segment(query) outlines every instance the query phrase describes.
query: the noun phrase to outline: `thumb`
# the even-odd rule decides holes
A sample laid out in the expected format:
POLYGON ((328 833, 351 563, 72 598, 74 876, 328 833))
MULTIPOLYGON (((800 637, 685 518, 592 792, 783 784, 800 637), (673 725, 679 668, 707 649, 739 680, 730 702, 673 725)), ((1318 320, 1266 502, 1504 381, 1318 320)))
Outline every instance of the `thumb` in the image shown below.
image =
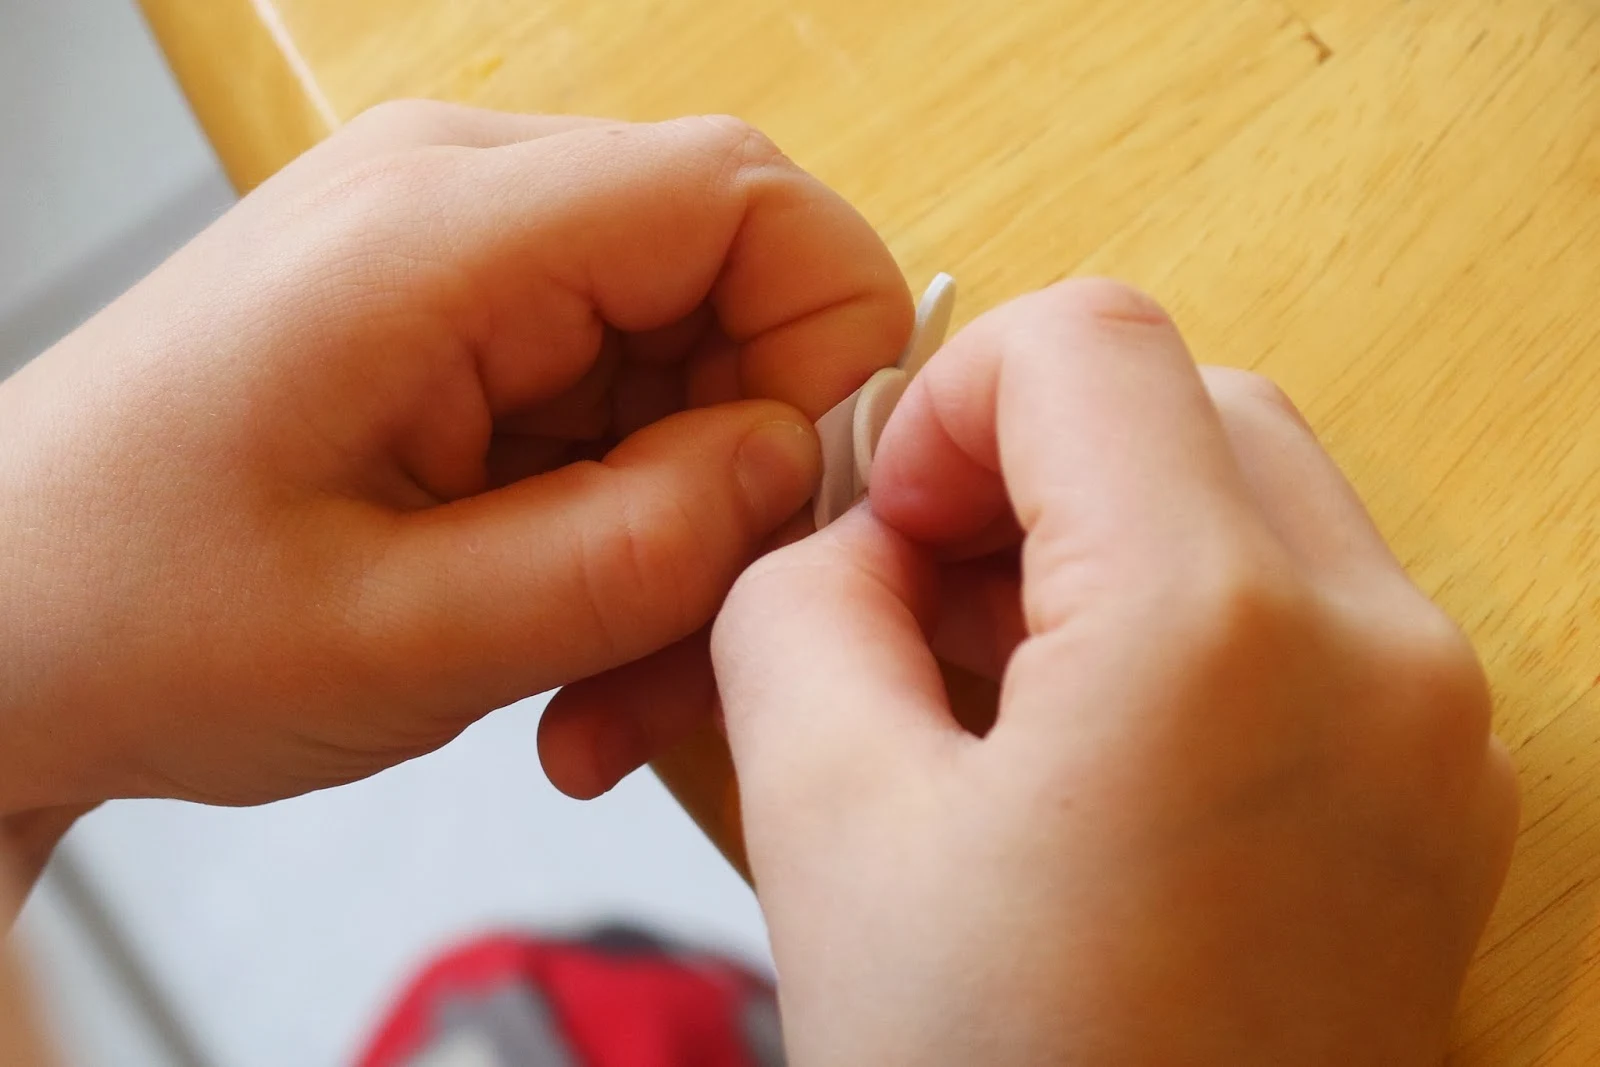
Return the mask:
POLYGON ((951 715, 938 667, 923 631, 937 611, 938 577, 926 553, 858 507, 816 535, 764 557, 742 575, 714 625, 711 650, 729 741, 741 788, 752 862, 760 870, 763 834, 786 838, 796 822, 827 823, 845 797, 852 803, 900 780, 899 770, 925 777, 926 769, 970 738, 951 715))
POLYGON ((813 429, 798 411, 773 401, 744 401, 674 414, 629 436, 600 462, 578 462, 500 489, 403 517, 369 577, 362 615, 364 647, 379 650, 378 662, 451 708, 467 702, 472 710, 484 710, 638 659, 708 624, 728 589, 766 536, 808 501, 819 475, 820 453, 813 429))

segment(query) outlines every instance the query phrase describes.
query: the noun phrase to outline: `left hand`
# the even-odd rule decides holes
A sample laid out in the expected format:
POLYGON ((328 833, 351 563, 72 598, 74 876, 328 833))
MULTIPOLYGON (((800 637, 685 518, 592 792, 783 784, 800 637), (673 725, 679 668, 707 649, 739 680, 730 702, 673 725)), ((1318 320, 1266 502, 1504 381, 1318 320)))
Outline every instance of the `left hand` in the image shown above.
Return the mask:
MULTIPOLYGON (((410 103, 372 111, 284 170, 115 304, 0 387, 0 760, 0 813, 71 812, 110 796, 155 795, 222 803, 257 803, 355 779, 440 745, 488 710, 645 656, 704 627, 757 547, 810 497, 818 467, 811 421, 892 360, 911 328, 910 295, 887 249, 854 210, 739 121, 701 118, 640 125, 410 103)), ((51 819, 7 823, 15 837, 51 819)))

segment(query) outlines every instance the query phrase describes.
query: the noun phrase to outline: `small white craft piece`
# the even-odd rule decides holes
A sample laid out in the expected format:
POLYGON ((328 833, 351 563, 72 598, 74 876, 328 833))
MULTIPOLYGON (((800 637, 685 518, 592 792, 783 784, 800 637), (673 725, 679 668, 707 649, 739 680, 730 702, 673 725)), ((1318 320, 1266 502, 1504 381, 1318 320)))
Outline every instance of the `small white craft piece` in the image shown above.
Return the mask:
POLYGON ((816 425, 822 447, 822 479, 814 503, 815 528, 822 529, 849 509, 868 490, 873 456, 885 425, 911 380, 944 341, 954 309, 955 281, 943 272, 935 277, 919 301, 912 335, 895 366, 877 371, 863 386, 822 416, 816 425))

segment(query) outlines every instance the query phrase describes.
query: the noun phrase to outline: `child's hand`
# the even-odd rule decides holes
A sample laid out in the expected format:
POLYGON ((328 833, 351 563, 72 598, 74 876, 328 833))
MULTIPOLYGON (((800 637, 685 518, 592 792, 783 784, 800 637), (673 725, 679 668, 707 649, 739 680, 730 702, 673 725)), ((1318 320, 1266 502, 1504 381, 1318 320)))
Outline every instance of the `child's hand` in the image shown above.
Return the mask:
POLYGON ((0 752, 0 813, 152 793, 227 803, 262 801, 353 779, 438 746, 489 709, 643 656, 703 627, 759 544, 810 497, 819 461, 810 422, 894 358, 910 327, 910 296, 885 246, 847 205, 736 121, 696 118, 650 126, 510 115, 415 103, 374 111, 273 179, 123 299, 0 387, 0 752))
POLYGON ((1076 283, 1032 296, 982 318, 934 359, 895 412, 876 457, 871 502, 815 537, 761 559, 738 582, 715 626, 712 649, 743 794, 748 850, 783 980, 786 1028, 796 1064, 1437 1064, 1464 971, 1503 877, 1515 824, 1515 786, 1505 750, 1488 735, 1489 696, 1469 644, 1409 582, 1338 472, 1298 417, 1258 379, 1235 372, 1197 373, 1171 323, 1146 298, 1106 283, 1076 283), (982 620, 991 668, 1006 663, 998 724, 981 740, 951 722, 929 643, 965 648, 975 667, 985 659, 982 620), (952 562, 1004 532, 1013 509, 1024 530, 1020 589, 1001 561, 952 562))

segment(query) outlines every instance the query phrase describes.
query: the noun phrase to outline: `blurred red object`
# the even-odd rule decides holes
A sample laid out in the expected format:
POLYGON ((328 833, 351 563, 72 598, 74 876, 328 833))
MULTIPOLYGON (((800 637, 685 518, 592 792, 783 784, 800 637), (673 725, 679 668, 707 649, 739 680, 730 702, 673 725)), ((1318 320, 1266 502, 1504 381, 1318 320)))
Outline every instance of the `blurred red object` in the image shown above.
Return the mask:
POLYGON ((490 936, 462 946, 435 960, 410 984, 357 1063, 359 1067, 782 1067, 783 1058, 775 995, 771 983, 744 966, 713 955, 683 950, 630 928, 620 927, 569 940, 509 935, 490 936))

